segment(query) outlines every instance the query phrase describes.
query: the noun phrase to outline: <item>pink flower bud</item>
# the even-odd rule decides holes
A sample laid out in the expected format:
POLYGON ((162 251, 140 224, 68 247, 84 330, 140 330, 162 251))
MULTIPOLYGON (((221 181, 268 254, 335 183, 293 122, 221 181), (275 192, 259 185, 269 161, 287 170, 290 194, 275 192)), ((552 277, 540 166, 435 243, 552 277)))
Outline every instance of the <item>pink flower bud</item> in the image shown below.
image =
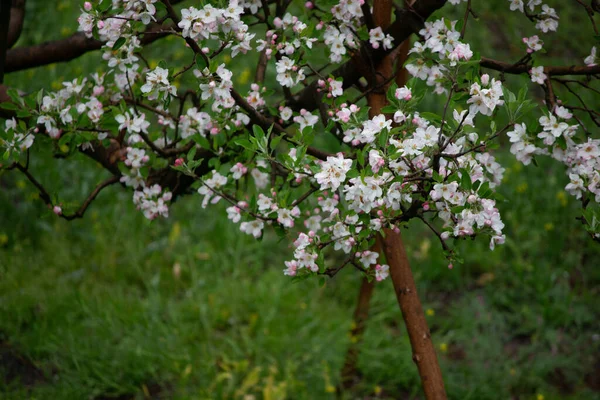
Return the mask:
POLYGON ((57 215, 61 215, 62 213, 62 209, 59 205, 53 207, 53 212, 57 215))
POLYGON ((84 4, 84 10, 89 12, 92 8, 92 4, 88 1, 87 0, 84 4))
POLYGON ((101 21, 98 21, 97 25, 98 29, 100 29, 104 28, 105 24, 104 21, 100 20, 101 21))
POLYGON ((451 263, 448 264, 448 269, 451 269, 449 270, 453 269, 453 264, 451 263))
POLYGON ((93 89, 93 94, 94 96, 98 96, 105 92, 103 91, 105 90, 103 86, 95 86, 93 89))
POLYGON ((184 161, 183 158, 177 158, 174 163, 175 166, 178 167, 182 165, 183 165, 184 161))
POLYGON ((430 207, 428 202, 424 202, 422 206, 425 211, 426 211, 430 209, 430 207))
POLYGON ((490 78, 488 74, 483 74, 481 77, 481 84, 485 86, 489 84, 489 82, 490 78))

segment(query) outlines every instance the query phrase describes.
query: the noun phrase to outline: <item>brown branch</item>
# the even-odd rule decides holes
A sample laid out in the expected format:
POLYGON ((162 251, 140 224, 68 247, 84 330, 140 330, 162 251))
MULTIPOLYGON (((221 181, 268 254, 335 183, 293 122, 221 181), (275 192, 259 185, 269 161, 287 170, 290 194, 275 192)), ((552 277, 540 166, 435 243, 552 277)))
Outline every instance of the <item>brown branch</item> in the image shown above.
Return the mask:
MULTIPOLYGON (((88 52, 98 50, 104 45, 104 42, 91 38, 87 38, 84 33, 78 32, 64 39, 51 41, 36 45, 25 47, 19 47, 9 50, 6 57, 5 72, 8 73, 60 62, 66 62, 75 59, 88 52)), ((166 36, 169 34, 171 25, 150 24, 140 40, 142 45, 146 45, 166 36)))
POLYGON ((400 233, 396 233, 390 229, 384 229, 385 235, 382 241, 383 248, 389 267, 390 274, 398 302, 400 306, 410 340, 413 354, 413 360, 417 366, 427 400, 442 400, 447 399, 441 372, 429 329, 418 294, 417 289, 403 242, 400 233))
MULTIPOLYGON (((67 220, 71 220, 82 217, 87 209, 100 192, 102 190, 108 186, 119 182, 119 176, 112 176, 95 187, 94 189, 75 213, 69 215, 61 214, 59 216, 67 220)), ((54 205, 52 202, 50 194, 44 187, 28 170, 26 166, 17 163, 13 166, 23 173, 32 184, 38 189, 40 198, 44 201, 44 203, 50 207, 54 205)))
POLYGON ((594 31, 597 36, 599 33, 596 23, 594 19, 594 11, 592 7, 592 6, 586 4, 581 0, 574 0, 576 1, 585 9, 591 22, 594 31))
MULTIPOLYGON (((552 76, 571 75, 594 75, 600 73, 600 63, 599 65, 589 66, 578 66, 574 65, 568 66, 544 66, 544 72, 548 75, 552 76)), ((512 64, 501 61, 488 58, 482 56, 480 63, 481 67, 491 69, 510 74, 517 74, 528 73, 532 66, 528 64, 512 64)))
POLYGON ((267 55, 266 53, 266 49, 264 49, 260 54, 255 74, 255 83, 261 85, 264 83, 266 72, 268 61, 267 55))
POLYGON ((111 185, 119 182, 119 177, 114 176, 109 178, 103 182, 97 185, 84 202, 74 214, 68 215, 61 214, 61 218, 62 217, 67 220, 72 220, 78 218, 82 218, 85 212, 90 205, 95 199, 100 192, 102 190, 107 187, 111 185))
POLYGON ((25 0, 13 0, 11 10, 7 41, 7 49, 10 49, 16 42, 19 38, 22 31, 25 14, 25 0))
POLYGON ((2 84, 4 80, 4 76, 6 69, 6 55, 8 47, 8 40, 9 28, 11 16, 11 0, 0 0, 0 84, 2 84))
MULTIPOLYGON (((385 58, 391 52, 413 33, 417 33, 423 26, 426 19, 435 11, 443 6, 447 0, 419 0, 413 5, 397 10, 395 20, 385 32, 394 38, 394 48, 390 50, 372 49, 368 41, 363 42, 359 51, 355 53, 351 60, 342 65, 331 73, 334 78, 343 77, 343 88, 346 89, 356 84, 362 76, 367 76, 369 72, 364 66, 373 64, 376 68, 385 58)), ((296 110, 304 108, 309 111, 315 110, 318 106, 322 93, 318 92, 317 78, 311 84, 301 91, 289 105, 296 110)))

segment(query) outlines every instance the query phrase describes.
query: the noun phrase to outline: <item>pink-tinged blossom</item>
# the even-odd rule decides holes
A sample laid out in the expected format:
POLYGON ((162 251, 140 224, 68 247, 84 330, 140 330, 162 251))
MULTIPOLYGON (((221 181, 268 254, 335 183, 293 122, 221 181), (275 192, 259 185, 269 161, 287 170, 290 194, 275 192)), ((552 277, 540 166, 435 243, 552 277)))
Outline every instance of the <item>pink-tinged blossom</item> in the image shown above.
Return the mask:
POLYGON ((281 107, 280 112, 280 116, 282 120, 287 121, 292 117, 293 113, 291 108, 287 107, 281 107))
POLYGON ((369 30, 369 40, 371 45, 374 49, 378 49, 381 43, 384 50, 388 50, 392 48, 393 37, 390 35, 383 32, 381 27, 376 27, 376 28, 369 30))
POLYGON ((231 206, 226 209, 228 218, 229 219, 234 223, 236 223, 240 221, 241 217, 241 209, 237 206, 231 206))
POLYGON ((381 265, 377 264, 375 268, 376 276, 375 275, 377 282, 381 281, 385 279, 389 276, 389 266, 386 264, 381 265))
POLYGON ((585 64, 590 67, 595 66, 597 63, 597 51, 596 46, 593 46, 591 50, 591 51, 590 55, 585 58, 584 61, 585 64))
POLYGON ((378 173, 381 168, 385 165, 385 161, 378 150, 373 149, 369 151, 369 163, 374 173, 378 173))
POLYGON ((393 121, 398 124, 400 124, 406 121, 406 119, 407 119, 405 115, 402 111, 399 110, 395 112, 393 116, 393 121))
POLYGON ((542 0, 529 0, 527 4, 527 5, 531 11, 534 11, 535 7, 541 4, 542 4, 542 0))
POLYGON ((141 209, 145 217, 151 220, 159 216, 168 217, 169 211, 167 204, 172 198, 172 193, 168 191, 163 191, 161 187, 157 184, 149 187, 142 186, 143 190, 136 190, 133 197, 134 203, 139 209, 141 209))
POLYGON ((404 86, 400 88, 397 88, 395 92, 395 96, 397 99, 401 99, 407 101, 411 100, 412 96, 412 92, 411 91, 407 86, 404 86))
POLYGON ((298 263, 295 259, 290 261, 286 261, 284 262, 286 267, 286 269, 284 269, 284 275, 289 276, 296 276, 298 268, 298 263))
POLYGON ((537 66, 539 67, 534 67, 529 71, 531 76, 531 81, 538 84, 543 85, 545 80, 547 79, 547 75, 544 72, 544 67, 542 66, 537 66))
POLYGON ((523 0, 508 0, 510 4, 510 9, 511 11, 515 11, 517 10, 521 12, 522 14, 524 11, 524 5, 523 0))
POLYGON ((150 100, 157 99, 160 93, 164 93, 169 94, 174 96, 176 93, 176 87, 170 84, 168 78, 168 70, 164 69, 160 67, 156 67, 153 71, 149 72, 146 76, 146 82, 141 88, 142 93, 148 94, 148 97, 150 100))
POLYGON ((127 157, 124 164, 134 169, 140 169, 144 164, 148 162, 149 158, 150 157, 145 154, 145 150, 143 149, 128 147, 127 150, 127 157))
POLYGON ((562 106, 557 106, 554 111, 555 115, 559 117, 566 120, 571 119, 573 116, 573 114, 566 108, 562 106))
POLYGON ((212 177, 204 180, 197 192, 201 195, 205 195, 201 206, 204 208, 207 206, 209 201, 213 204, 217 203, 222 197, 216 193, 227 183, 227 178, 218 173, 219 172, 214 171, 212 177))
POLYGON ((298 68, 295 64, 295 61, 285 56, 283 56, 276 64, 276 70, 277 74, 276 78, 280 85, 286 87, 292 87, 296 84, 305 79, 305 76, 302 68, 298 68))
POLYGON ((283 208, 281 208, 277 210, 277 222, 281 224, 284 227, 288 228, 292 228, 294 225, 294 219, 292 214, 292 210, 287 209, 283 208))
POLYGON ((352 159, 344 159, 342 154, 338 154, 337 158, 329 156, 326 161, 321 163, 321 170, 315 176, 315 178, 323 190, 330 188, 335 191, 345 180, 347 172, 349 171, 352 165, 352 159))
POLYGON ((501 82, 494 79, 490 81, 487 81, 488 85, 482 83, 484 87, 480 86, 477 82, 471 85, 470 92, 471 96, 467 102, 470 105, 469 112, 473 117, 478 113, 488 116, 491 116, 496 106, 504 105, 504 102, 501 98, 503 95, 501 82))
POLYGON ((242 222, 240 225, 240 230, 245 233, 254 236, 255 238, 259 238, 262 234, 262 231, 264 227, 264 222, 258 219, 253 221, 247 222, 242 222))
POLYGON ((585 189, 584 182, 579 175, 572 173, 569 176, 570 182, 566 185, 565 190, 569 193, 574 196, 578 199, 581 199, 582 193, 585 189))
POLYGON ((449 65, 455 65, 459 61, 467 61, 471 59, 473 55, 472 51, 469 44, 461 43, 457 43, 452 51, 448 54, 448 59, 452 61, 449 65))
POLYGON ((371 264, 375 264, 377 263, 377 259, 379 255, 377 252, 368 251, 364 251, 361 253, 357 253, 356 257, 358 257, 360 261, 363 265, 365 268, 369 268, 371 264))
POLYGON ((334 80, 330 80, 329 82, 330 88, 330 92, 333 97, 338 97, 342 95, 343 93, 343 83, 342 81, 334 80))
POLYGON ((525 37, 521 40, 527 45, 527 52, 530 53, 541 50, 544 43, 537 35, 536 35, 529 37, 525 37))
POLYGON ((319 120, 318 116, 314 115, 306 110, 302 109, 300 115, 293 118, 293 121, 299 124, 299 128, 301 132, 302 131, 307 127, 313 127, 319 120))
POLYGON ((230 172, 232 173, 232 177, 235 181, 239 179, 246 174, 248 169, 243 164, 238 162, 239 163, 237 163, 231 167, 230 172))
POLYGON ((558 27, 558 20, 559 18, 554 9, 545 4, 542 5, 542 10, 539 15, 540 19, 539 18, 536 24, 536 28, 541 30, 542 32, 546 33, 550 31, 556 31, 558 27))

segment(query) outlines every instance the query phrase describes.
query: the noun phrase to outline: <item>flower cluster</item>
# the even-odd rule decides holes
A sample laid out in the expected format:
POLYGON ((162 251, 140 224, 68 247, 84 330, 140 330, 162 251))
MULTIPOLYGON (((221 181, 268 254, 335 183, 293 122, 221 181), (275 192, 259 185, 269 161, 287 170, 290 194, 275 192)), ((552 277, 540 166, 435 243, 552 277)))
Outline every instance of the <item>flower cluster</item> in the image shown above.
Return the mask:
POLYGON ((283 18, 276 17, 273 22, 276 29, 266 31, 265 39, 257 39, 257 51, 264 51, 269 60, 275 52, 282 55, 292 56, 304 46, 309 50, 313 48, 313 44, 318 40, 306 34, 308 26, 297 17, 290 14, 286 13, 283 18))
POLYGON ((142 211, 145 217, 151 220, 159 216, 168 217, 169 210, 167 204, 172 198, 172 193, 168 191, 163 191, 161 187, 157 184, 149 187, 144 187, 143 190, 137 191, 134 192, 133 200, 135 205, 142 211))
POLYGON ((182 34, 184 38, 190 38, 198 42, 213 39, 221 42, 220 46, 224 48, 231 48, 231 56, 234 57, 240 53, 246 54, 252 48, 250 44, 255 35, 248 32, 248 27, 240 18, 244 11, 244 9, 237 0, 231 0, 226 8, 222 9, 214 7, 210 4, 205 5, 201 10, 194 7, 190 7, 181 11, 182 17, 178 25, 182 30, 182 34))
POLYGON ((370 29, 369 34, 369 40, 371 45, 374 49, 378 49, 381 44, 384 50, 388 50, 392 48, 393 37, 389 34, 385 34, 380 27, 370 29))
POLYGON ((34 144, 34 135, 30 133, 21 133, 17 121, 13 118, 5 120, 5 136, 0 139, 0 145, 9 152, 19 153, 27 150, 34 144))
POLYGON ((146 78, 146 83, 141 88, 142 93, 146 94, 151 101, 165 95, 176 95, 176 87, 170 83, 168 79, 169 71, 166 69, 160 67, 156 67, 153 71, 147 73, 146 78))
POLYGON ((558 27, 558 22, 559 18, 555 10, 546 4, 542 4, 542 0, 528 0, 527 4, 528 12, 525 8, 524 0, 508 0, 510 4, 510 11, 519 11, 530 16, 529 12, 534 12, 536 11, 537 6, 541 5, 541 11, 534 15, 537 21, 535 27, 545 33, 549 31, 556 31, 558 27))
POLYGON ((276 64, 276 70, 277 74, 276 78, 279 84, 284 87, 292 87, 305 79, 303 68, 299 68, 295 63, 295 61, 285 56, 283 56, 276 64))
POLYGON ((233 73, 225 67, 225 63, 218 66, 216 74, 211 74, 209 70, 205 68, 203 71, 194 70, 194 74, 199 78, 201 82, 199 86, 202 100, 212 100, 212 111, 218 111, 222 108, 228 109, 233 107, 236 104, 230 93, 233 84, 232 80, 233 73))
POLYGON ((442 81, 445 73, 449 67, 455 67, 458 62, 470 60, 473 55, 469 45, 460 41, 460 32, 455 30, 456 20, 449 23, 442 19, 431 22, 425 22, 425 27, 418 33, 425 39, 424 43, 417 42, 409 52, 418 56, 413 63, 409 63, 405 67, 411 75, 426 81, 429 86, 435 86, 436 93, 440 94, 446 92, 442 81), (428 54, 437 56, 438 60, 434 62, 426 63, 425 58, 428 54))

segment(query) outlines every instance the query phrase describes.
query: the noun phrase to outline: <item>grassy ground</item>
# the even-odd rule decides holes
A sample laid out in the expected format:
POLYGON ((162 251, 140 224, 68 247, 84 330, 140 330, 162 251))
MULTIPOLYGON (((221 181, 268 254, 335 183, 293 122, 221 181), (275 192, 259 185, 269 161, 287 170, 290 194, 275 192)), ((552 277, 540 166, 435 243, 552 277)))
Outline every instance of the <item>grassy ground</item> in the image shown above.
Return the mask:
MULTIPOLYGON (((355 271, 344 271, 321 287, 315 279, 293 284, 281 274, 283 260, 290 257, 287 244, 269 235, 260 243, 242 234, 224 218, 222 207, 202 211, 198 197, 183 198, 173 207, 171 219, 149 223, 131 205, 131 194, 113 186, 102 193, 84 220, 69 222, 47 216, 32 187, 13 172, 0 177, 0 399, 126 399, 137 398, 192 399, 334 399, 344 354, 353 339, 348 335, 360 280, 355 271)), ((577 204, 564 191, 564 170, 542 159, 539 167, 523 168, 506 155, 508 170, 501 192, 509 201, 499 204, 506 226, 507 243, 490 253, 486 241, 462 244, 465 263, 449 271, 434 239, 417 224, 405 232, 409 252, 451 399, 600 399, 600 331, 597 299, 600 282, 600 249, 589 242, 577 219, 577 204)), ((420 398, 420 385, 406 333, 389 281, 377 285, 359 361, 360 383, 345 398, 420 398)), ((79 202, 104 173, 83 160, 75 163, 52 160, 44 153, 34 154, 32 170, 39 179, 57 189, 66 201, 79 202)), ((52 20, 39 11, 46 3, 28 1, 33 19, 21 45, 71 33, 68 28, 54 29, 45 19, 66 27, 77 5, 59 1, 52 20)), ((91 68, 96 59, 88 55, 83 63, 9 75, 7 83, 33 89, 36 83, 62 81, 91 68)))

